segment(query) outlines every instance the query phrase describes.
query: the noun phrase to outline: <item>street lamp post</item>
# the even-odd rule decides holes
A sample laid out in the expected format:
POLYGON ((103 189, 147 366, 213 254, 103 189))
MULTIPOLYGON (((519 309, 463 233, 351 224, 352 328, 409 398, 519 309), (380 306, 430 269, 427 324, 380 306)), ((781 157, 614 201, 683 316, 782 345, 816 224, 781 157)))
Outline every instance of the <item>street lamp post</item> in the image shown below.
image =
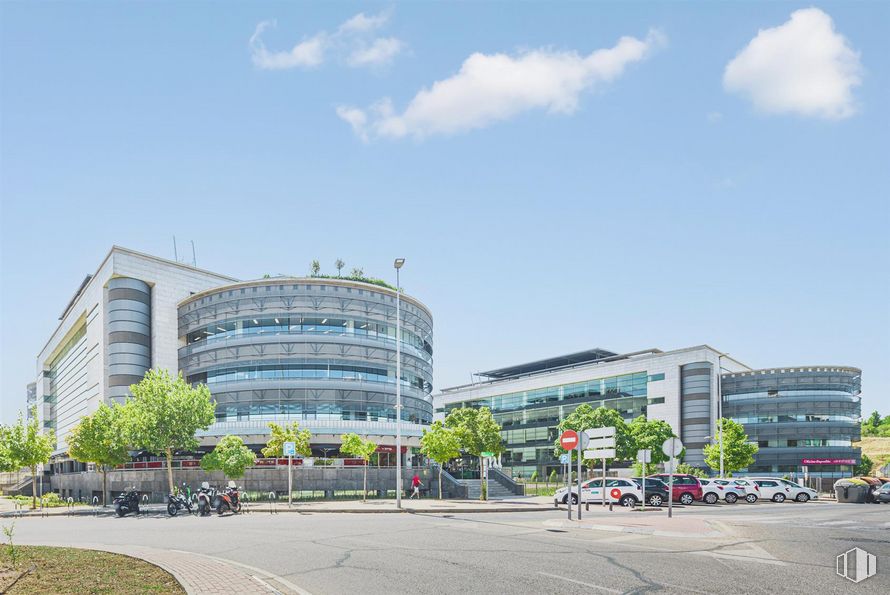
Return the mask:
POLYGON ((724 472, 724 451, 723 438, 724 434, 722 408, 722 389, 721 385, 722 361, 722 357, 727 354, 721 352, 718 356, 717 385, 718 401, 719 444, 720 450, 719 454, 720 458, 720 477, 725 477, 724 472))
POLYGON ((396 484, 396 508, 401 510, 402 482, 401 439, 401 371, 400 308, 400 270, 405 262, 405 258, 396 258, 394 262, 397 277, 396 322, 396 425, 396 459, 397 463, 396 468, 397 473, 396 484))

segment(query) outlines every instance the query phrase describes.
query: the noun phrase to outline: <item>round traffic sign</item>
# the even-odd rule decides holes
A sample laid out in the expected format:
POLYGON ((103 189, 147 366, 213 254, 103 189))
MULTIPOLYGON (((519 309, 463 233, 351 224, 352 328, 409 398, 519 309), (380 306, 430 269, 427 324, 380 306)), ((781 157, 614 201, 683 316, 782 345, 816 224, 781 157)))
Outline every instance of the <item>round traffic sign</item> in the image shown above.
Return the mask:
POLYGON ((566 430, 561 434, 560 439, 560 445, 566 450, 571 450, 575 449, 578 445, 579 439, 577 432, 573 430, 566 430))
POLYGON ((675 438, 670 438, 664 441, 662 448, 665 455, 672 458, 679 456, 683 449, 683 444, 679 438, 673 437, 675 438))

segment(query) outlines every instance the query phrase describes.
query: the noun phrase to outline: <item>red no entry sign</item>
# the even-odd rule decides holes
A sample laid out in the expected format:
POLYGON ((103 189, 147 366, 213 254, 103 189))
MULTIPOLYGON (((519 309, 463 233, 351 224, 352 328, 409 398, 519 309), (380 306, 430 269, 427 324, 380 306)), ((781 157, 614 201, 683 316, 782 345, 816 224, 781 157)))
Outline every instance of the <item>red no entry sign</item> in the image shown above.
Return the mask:
POLYGON ((560 443, 563 448, 568 451, 574 449, 578 446, 579 438, 577 433, 573 430, 566 430, 561 434, 560 439, 560 443))

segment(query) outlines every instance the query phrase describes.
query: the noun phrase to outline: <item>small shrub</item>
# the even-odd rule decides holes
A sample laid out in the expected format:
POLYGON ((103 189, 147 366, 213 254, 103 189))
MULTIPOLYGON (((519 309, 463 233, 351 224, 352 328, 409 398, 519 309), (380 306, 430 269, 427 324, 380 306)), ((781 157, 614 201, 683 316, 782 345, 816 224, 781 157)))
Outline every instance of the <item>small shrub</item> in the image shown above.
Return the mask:
POLYGON ((536 470, 532 472, 532 473, 529 481, 533 483, 538 481, 539 476, 538 475, 538 471, 536 470))
POLYGON ((17 564, 18 553, 15 547, 13 540, 15 525, 14 521, 10 526, 3 526, 3 532, 7 539, 6 550, 7 554, 10 559, 12 567, 15 568, 17 564))

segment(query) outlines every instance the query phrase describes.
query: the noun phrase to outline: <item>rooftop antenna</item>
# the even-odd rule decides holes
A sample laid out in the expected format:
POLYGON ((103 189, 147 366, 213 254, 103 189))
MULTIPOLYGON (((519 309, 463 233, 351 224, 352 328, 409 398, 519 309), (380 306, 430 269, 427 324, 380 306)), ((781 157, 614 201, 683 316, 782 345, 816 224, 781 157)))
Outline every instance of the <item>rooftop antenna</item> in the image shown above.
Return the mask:
POLYGON ((179 263, 178 254, 176 240, 175 235, 173 236, 174 254, 174 260, 179 263))
POLYGON ((195 245, 193 240, 191 240, 191 244, 193 255, 193 266, 196 267, 197 267, 196 262, 195 249, 195 245))

